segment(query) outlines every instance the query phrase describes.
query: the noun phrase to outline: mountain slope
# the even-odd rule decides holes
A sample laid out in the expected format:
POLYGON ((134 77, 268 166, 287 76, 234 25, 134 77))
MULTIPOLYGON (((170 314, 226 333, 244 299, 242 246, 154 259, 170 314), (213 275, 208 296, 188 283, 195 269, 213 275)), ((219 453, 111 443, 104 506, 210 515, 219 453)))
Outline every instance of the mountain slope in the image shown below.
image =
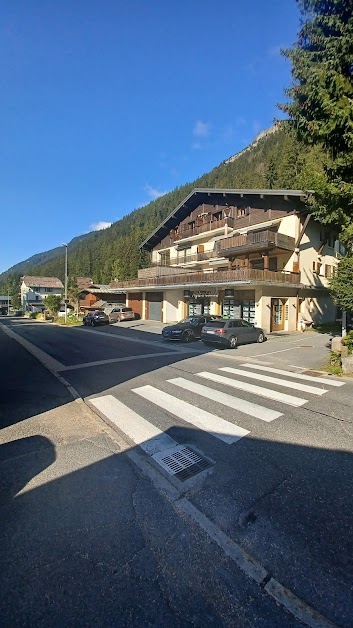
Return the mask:
MULTIPOLYGON (((69 243, 69 277, 90 275, 96 282, 107 283, 113 278, 128 279, 136 276, 138 267, 148 265, 148 255, 139 251, 139 243, 196 187, 243 188, 284 188, 309 189, 315 186, 315 181, 321 172, 321 160, 319 151, 302 146, 282 129, 277 127, 272 127, 259 135, 250 146, 192 182, 176 188, 171 192, 134 211, 103 231, 95 232, 76 238, 69 243)), ((17 283, 21 274, 53 275, 63 279, 64 268, 62 247, 59 247, 36 255, 14 266, 0 275, 0 293, 3 282, 17 283)))

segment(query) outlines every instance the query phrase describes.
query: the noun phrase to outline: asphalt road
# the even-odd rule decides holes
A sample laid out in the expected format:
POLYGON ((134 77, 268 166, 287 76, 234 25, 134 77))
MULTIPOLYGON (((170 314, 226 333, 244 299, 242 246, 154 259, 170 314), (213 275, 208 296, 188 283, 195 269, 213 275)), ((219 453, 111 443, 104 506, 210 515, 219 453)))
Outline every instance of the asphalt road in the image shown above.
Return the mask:
MULTIPOLYGON (((183 345, 162 342, 158 334, 122 324, 94 329, 61 327, 21 320, 2 320, 12 332, 49 356, 52 366, 125 440, 141 461, 148 466, 206 520, 204 531, 211 535, 212 526, 238 547, 253 557, 267 572, 266 582, 272 577, 314 609, 339 626, 352 626, 353 536, 353 473, 352 382, 330 378, 307 372, 323 365, 327 358, 328 336, 312 333, 274 338, 265 343, 239 347, 235 350, 211 350, 198 343, 183 345), (209 468, 183 482, 161 466, 162 453, 179 445, 189 448, 209 464, 209 468)), ((281 618, 272 615, 270 621, 262 597, 250 625, 281 626, 281 618)), ((204 552, 212 554, 214 547, 211 543, 204 552)), ((238 625, 227 618, 224 625, 238 625)), ((239 625, 247 625, 243 614, 239 625)))

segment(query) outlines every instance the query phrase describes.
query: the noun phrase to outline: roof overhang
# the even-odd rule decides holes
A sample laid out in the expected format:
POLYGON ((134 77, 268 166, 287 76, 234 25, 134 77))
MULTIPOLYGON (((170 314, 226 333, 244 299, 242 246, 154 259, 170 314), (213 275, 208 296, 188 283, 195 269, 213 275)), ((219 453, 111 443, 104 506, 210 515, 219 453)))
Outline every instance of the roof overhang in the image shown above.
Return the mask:
POLYGON ((313 191, 293 190, 280 189, 276 190, 270 189, 229 189, 207 188, 195 188, 173 211, 148 237, 140 246, 140 248, 150 251, 173 229, 195 209, 201 204, 209 202, 211 197, 214 203, 219 199, 220 205, 230 201, 234 204, 238 201, 245 201, 253 197, 265 198, 272 197, 283 197, 283 200, 288 203, 288 208, 293 211, 293 205, 300 202, 304 205, 307 195, 313 193, 313 191))

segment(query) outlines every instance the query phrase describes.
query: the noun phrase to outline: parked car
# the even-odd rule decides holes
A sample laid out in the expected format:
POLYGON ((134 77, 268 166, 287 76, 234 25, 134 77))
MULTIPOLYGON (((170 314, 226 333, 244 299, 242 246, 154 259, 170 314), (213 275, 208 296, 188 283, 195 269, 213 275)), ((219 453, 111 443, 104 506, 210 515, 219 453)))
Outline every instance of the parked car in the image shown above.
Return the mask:
POLYGON ((109 316, 109 320, 111 323, 118 322, 125 320, 134 320, 135 318, 135 314, 132 308, 131 307, 121 306, 115 306, 111 311, 108 316, 109 316))
POLYGON ((96 310, 97 311, 94 311, 90 312, 84 316, 83 321, 83 325, 89 325, 93 327, 97 325, 104 324, 109 324, 109 318, 104 312, 96 310))
POLYGON ((254 342, 263 343, 266 339, 264 331, 260 328, 253 325, 242 319, 234 319, 230 320, 208 321, 203 327, 201 333, 201 339, 206 345, 216 344, 234 349, 238 344, 244 344, 254 342))
POLYGON ((196 316, 188 317, 173 325, 163 327, 162 334, 163 339, 172 340, 180 340, 184 342, 190 342, 201 337, 201 330, 206 323, 217 320, 216 316, 207 315, 203 316, 196 316))

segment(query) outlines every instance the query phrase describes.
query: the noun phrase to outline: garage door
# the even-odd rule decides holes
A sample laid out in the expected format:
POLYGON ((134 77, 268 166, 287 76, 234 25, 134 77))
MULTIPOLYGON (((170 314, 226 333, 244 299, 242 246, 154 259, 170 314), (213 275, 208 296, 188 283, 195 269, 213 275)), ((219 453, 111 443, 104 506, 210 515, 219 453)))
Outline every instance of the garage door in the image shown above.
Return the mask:
POLYGON ((162 321, 162 312, 163 292, 157 292, 155 293, 150 293, 146 295, 147 300, 148 304, 147 318, 150 320, 162 321))
POLYGON ((135 313, 136 317, 138 318, 142 318, 142 293, 133 293, 135 294, 130 294, 128 295, 129 303, 129 307, 131 307, 135 313))

